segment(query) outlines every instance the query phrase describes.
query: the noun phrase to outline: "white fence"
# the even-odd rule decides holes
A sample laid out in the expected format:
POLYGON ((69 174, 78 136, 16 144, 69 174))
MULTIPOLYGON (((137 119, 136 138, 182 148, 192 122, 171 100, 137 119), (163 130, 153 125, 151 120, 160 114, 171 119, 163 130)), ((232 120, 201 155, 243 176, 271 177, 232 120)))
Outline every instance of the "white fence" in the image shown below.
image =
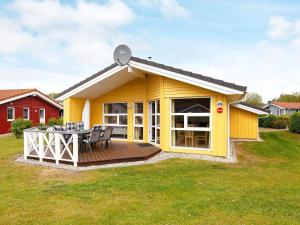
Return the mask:
POLYGON ((78 161, 78 133, 71 132, 49 131, 41 131, 36 128, 32 128, 24 131, 24 159, 33 158, 38 158, 41 162, 44 160, 54 160, 58 164, 62 162, 72 162, 76 168, 77 167, 78 161))

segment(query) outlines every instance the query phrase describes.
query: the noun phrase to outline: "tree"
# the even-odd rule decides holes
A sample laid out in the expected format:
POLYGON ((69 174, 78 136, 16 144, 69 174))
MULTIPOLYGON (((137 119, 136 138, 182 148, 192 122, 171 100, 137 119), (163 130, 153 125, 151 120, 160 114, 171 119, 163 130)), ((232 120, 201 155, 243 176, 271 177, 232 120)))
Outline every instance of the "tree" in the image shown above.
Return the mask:
POLYGON ((49 93, 48 96, 54 100, 55 100, 55 98, 60 94, 58 93, 49 93))
POLYGON ((279 97, 280 98, 276 98, 272 100, 275 101, 290 102, 300 102, 300 92, 293 92, 295 93, 287 94, 282 93, 279 97))
POLYGON ((246 99, 245 103, 246 101, 246 103, 256 106, 261 107, 265 104, 262 102, 262 98, 259 94, 255 93, 248 93, 246 99))

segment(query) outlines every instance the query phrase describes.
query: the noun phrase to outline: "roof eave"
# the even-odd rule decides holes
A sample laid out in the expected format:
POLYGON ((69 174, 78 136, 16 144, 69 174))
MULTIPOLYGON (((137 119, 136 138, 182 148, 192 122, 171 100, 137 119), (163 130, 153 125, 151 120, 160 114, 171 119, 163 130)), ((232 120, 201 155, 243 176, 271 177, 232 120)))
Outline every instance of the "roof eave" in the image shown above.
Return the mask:
POLYGON ((53 105, 58 108, 61 109, 63 109, 63 106, 59 104, 59 103, 54 100, 51 99, 43 94, 37 90, 36 90, 29 92, 9 98, 5 99, 0 101, 0 105, 13 101, 26 97, 33 95, 37 95, 38 96, 49 103, 49 104, 53 105))
POLYGON ((254 113, 260 115, 269 115, 269 112, 266 110, 264 111, 250 106, 239 103, 231 105, 237 108, 242 109, 246 111, 254 113))
POLYGON ((135 68, 145 71, 167 77, 173 79, 174 79, 197 86, 201 87, 214 91, 227 95, 230 95, 237 94, 241 95, 245 93, 245 91, 242 91, 226 87, 201 80, 191 77, 190 77, 174 72, 163 69, 153 66, 138 62, 134 61, 130 61, 130 65, 135 68))

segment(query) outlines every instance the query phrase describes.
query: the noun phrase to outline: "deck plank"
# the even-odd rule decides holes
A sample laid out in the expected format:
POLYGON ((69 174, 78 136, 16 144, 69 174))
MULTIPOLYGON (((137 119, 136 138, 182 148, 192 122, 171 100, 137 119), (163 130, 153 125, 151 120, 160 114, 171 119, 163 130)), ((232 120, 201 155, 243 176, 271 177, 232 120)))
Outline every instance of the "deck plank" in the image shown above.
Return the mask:
POLYGON ((101 149, 99 145, 95 146, 92 152, 87 149, 84 151, 79 153, 79 161, 78 165, 80 166, 95 165, 113 163, 126 162, 144 160, 160 152, 160 149, 154 146, 142 147, 135 143, 115 142, 109 144, 108 148, 101 149))

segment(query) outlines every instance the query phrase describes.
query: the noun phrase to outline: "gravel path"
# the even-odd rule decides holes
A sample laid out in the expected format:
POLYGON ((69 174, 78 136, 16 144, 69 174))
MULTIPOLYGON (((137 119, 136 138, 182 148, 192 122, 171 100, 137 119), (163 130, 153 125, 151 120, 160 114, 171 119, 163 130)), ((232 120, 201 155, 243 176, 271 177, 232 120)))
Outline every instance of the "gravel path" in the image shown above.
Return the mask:
POLYGON ((99 165, 80 167, 73 167, 72 165, 58 164, 58 165, 54 163, 44 162, 41 163, 37 160, 27 159, 26 161, 23 157, 23 155, 19 156, 16 160, 16 162, 30 164, 36 166, 44 166, 53 168, 69 170, 76 171, 82 171, 98 169, 109 168, 121 167, 152 164, 162 161, 175 158, 183 159, 204 160, 226 163, 233 163, 237 162, 237 161, 232 141, 231 143, 230 153, 227 158, 210 156, 205 155, 191 154, 180 153, 162 152, 147 160, 143 161, 131 162, 117 163, 111 164, 99 165))

